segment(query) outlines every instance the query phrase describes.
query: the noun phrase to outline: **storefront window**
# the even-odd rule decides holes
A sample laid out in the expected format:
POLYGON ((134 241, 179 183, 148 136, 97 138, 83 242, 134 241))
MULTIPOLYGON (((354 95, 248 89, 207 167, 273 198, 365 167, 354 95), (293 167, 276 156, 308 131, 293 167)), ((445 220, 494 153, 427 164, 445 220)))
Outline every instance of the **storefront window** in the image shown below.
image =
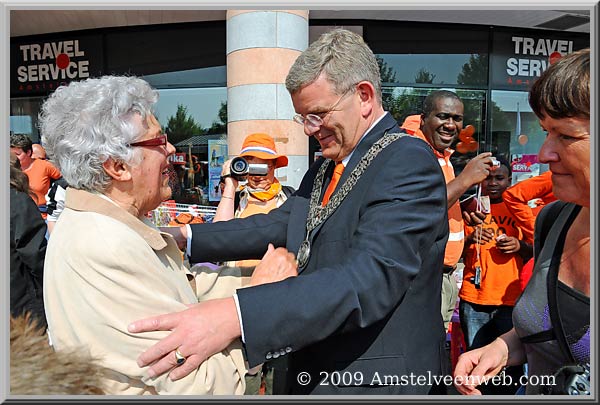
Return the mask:
MULTIPOLYGON (((477 154, 489 150, 484 138, 485 130, 485 104, 486 92, 483 90, 466 90, 450 88, 442 88, 447 90, 454 91, 460 97, 464 104, 464 120, 463 127, 472 126, 473 132, 471 136, 477 143, 477 149, 467 150, 457 144, 462 141, 458 138, 452 146, 456 150, 451 159, 456 173, 460 173, 468 160, 477 154)), ((399 87, 383 87, 383 97, 384 109, 390 112, 401 126, 407 116, 421 113, 424 99, 431 91, 443 89, 441 88, 399 87)))
POLYGON ((143 76, 152 86, 158 89, 159 99, 155 107, 155 114, 176 149, 176 153, 173 157, 173 163, 179 179, 178 184, 172 186, 174 199, 178 202, 188 203, 193 202, 207 203, 203 197, 208 195, 209 172, 208 163, 208 141, 226 139, 227 125, 227 101, 226 66, 211 67, 162 73, 143 76))
POLYGON ((492 95, 492 101, 495 107, 491 122, 491 141, 493 148, 506 157, 512 166, 513 174, 513 184, 526 178, 540 174, 548 170, 546 165, 539 163, 537 158, 538 152, 545 139, 545 135, 540 126, 539 121, 528 104, 528 93, 519 91, 509 91, 493 90, 492 95))
POLYGON ((25 134, 29 136, 35 144, 40 142, 40 137, 38 129, 38 116, 43 98, 44 97, 31 97, 29 98, 12 98, 10 104, 10 134, 25 134))
POLYGON ((475 86, 481 87, 487 85, 488 69, 487 54, 378 54, 377 57, 382 68, 382 81, 386 83, 413 84, 441 84, 475 86))

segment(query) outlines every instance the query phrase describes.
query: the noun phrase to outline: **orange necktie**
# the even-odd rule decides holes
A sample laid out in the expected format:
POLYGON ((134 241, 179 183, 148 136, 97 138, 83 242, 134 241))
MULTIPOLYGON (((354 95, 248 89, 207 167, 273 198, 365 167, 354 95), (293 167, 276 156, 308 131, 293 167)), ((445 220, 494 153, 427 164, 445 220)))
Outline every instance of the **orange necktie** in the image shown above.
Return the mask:
POLYGON ((336 164, 331 180, 326 190, 322 200, 322 206, 325 206, 328 202, 340 179, 345 168, 342 162, 336 164))

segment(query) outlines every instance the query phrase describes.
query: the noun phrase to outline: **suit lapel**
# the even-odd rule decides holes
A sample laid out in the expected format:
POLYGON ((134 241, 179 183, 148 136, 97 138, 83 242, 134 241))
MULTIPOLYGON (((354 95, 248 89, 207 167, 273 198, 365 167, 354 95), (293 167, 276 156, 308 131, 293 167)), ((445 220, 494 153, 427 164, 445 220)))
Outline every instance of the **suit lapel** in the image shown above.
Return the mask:
MULTIPOLYGON (((386 114, 376 126, 364 137, 356 148, 341 177, 336 190, 341 186, 352 171, 356 167, 358 163, 371 147, 376 142, 387 132, 392 133, 400 132, 400 129, 395 120, 387 111, 386 114)), ((317 238, 321 228, 328 222, 326 220, 316 227, 311 234, 311 244, 317 238)), ((332 176, 333 169, 329 168, 325 177, 329 179, 321 191, 321 199, 326 188, 332 176)), ((351 198, 352 192, 346 197, 351 198)))

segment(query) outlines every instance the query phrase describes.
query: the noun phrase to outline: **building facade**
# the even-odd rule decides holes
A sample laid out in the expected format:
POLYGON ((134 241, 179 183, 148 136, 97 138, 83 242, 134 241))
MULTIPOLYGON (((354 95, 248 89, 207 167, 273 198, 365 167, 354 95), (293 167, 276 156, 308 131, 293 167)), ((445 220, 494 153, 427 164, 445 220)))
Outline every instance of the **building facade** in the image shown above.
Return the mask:
MULTIPOLYGON (((341 18, 312 19, 309 10, 229 10, 221 20, 101 28, 10 37, 10 130, 15 133, 26 133, 38 142, 37 115, 44 98, 63 83, 106 74, 138 75, 146 80, 161 93, 155 113, 180 154, 194 154, 202 162, 209 161, 206 142, 212 139, 226 139, 230 157, 237 154, 246 135, 253 132, 268 132, 275 138, 278 150, 290 158, 290 166, 278 170, 277 176, 286 184, 297 186, 305 171, 318 153, 318 142, 306 137, 301 126, 292 121, 294 110, 284 84, 287 71, 297 56, 321 33, 340 25, 361 34, 377 56, 381 70, 385 107, 401 123, 406 116, 419 112, 424 98, 431 90, 447 89, 457 92, 465 103, 465 125, 471 125, 473 144, 457 144, 453 160, 458 171, 468 158, 480 152, 490 151, 512 163, 516 181, 547 170, 537 162, 537 153, 545 136, 527 102, 527 92, 534 80, 557 58, 590 45, 590 33, 490 25, 341 18)), ((207 175, 202 185, 208 188, 212 186, 207 175)))

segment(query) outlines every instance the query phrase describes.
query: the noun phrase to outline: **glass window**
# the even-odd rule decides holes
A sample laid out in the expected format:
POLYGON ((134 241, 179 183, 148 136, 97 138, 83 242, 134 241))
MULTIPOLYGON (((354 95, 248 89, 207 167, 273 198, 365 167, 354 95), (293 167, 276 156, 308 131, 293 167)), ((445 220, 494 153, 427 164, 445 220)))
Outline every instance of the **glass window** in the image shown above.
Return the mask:
POLYGON ((485 87, 487 83, 488 62, 487 54, 378 54, 377 57, 381 67, 382 82, 389 84, 443 84, 485 87))
POLYGON ((476 143, 476 148, 468 150, 466 143, 457 138, 451 147, 455 151, 451 157, 454 170, 457 175, 461 172, 468 161, 479 153, 490 150, 485 141, 485 126, 486 90, 467 90, 451 88, 428 88, 406 87, 385 87, 382 89, 384 109, 390 112, 401 127, 407 116, 421 113, 424 99, 431 91, 443 89, 453 91, 460 97, 464 104, 464 116, 463 129, 471 124, 473 132, 471 136, 476 143))
POLYGON ((38 116, 44 97, 34 97, 32 98, 12 98, 10 104, 10 133, 18 134, 25 134, 29 136, 35 144, 40 142, 40 137, 38 129, 38 116))
POLYGON ((379 21, 366 24, 364 30, 364 38, 378 58, 382 67, 382 80, 384 84, 395 85, 415 85, 425 84, 474 87, 483 88, 487 86, 488 76, 489 28, 481 26, 474 26, 409 22, 389 22, 379 21))
POLYGON ((155 114, 169 137, 169 141, 176 147, 176 154, 173 158, 174 168, 179 179, 178 185, 172 187, 174 201, 184 203, 206 203, 204 196, 208 196, 209 173, 208 168, 208 141, 216 139, 226 139, 227 123, 227 87, 207 87, 205 88, 187 88, 159 89, 159 99, 155 107, 155 114))
POLYGON ((225 134, 227 121, 227 87, 216 87, 214 88, 197 88, 163 89, 159 90, 159 99, 155 107, 156 115, 159 121, 169 132, 169 139, 176 147, 179 142, 187 139, 192 136, 208 134, 225 134))
POLYGON ((513 172, 512 180, 513 184, 526 178, 540 174, 548 170, 547 165, 538 163, 537 156, 546 136, 540 126, 538 119, 531 109, 528 102, 528 93, 521 91, 511 91, 493 90, 492 95, 493 110, 491 120, 491 143, 499 155, 505 157, 511 164, 513 172))
POLYGON ((226 87, 226 66, 210 67, 186 70, 167 72, 156 74, 149 74, 142 77, 147 81, 155 88, 160 89, 178 87, 176 88, 189 87, 226 87))

